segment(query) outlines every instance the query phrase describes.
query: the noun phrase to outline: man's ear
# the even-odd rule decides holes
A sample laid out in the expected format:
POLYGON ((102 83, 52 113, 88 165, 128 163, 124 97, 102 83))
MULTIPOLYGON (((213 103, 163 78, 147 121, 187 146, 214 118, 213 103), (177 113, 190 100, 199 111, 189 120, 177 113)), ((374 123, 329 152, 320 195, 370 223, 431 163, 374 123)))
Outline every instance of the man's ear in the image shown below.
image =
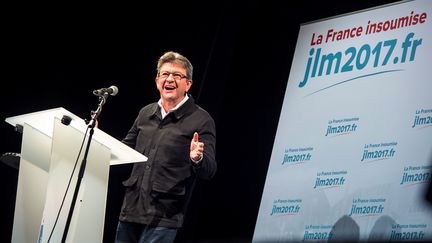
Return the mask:
POLYGON ((186 92, 188 92, 190 89, 192 85, 193 81, 191 79, 186 81, 188 85, 186 92))

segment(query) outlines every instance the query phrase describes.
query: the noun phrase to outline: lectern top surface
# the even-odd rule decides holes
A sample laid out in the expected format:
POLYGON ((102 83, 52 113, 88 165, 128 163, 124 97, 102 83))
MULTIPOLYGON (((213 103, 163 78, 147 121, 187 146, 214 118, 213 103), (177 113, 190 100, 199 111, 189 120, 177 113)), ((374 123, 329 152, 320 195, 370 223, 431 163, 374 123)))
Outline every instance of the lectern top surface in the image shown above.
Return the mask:
MULTIPOLYGON (((36 129, 52 138, 53 132, 54 122, 55 118, 60 120, 65 116, 72 118, 72 119, 69 125, 85 134, 87 129, 85 121, 78 116, 61 107, 40 111, 30 113, 6 118, 6 122, 16 127, 25 125, 24 123, 36 129)), ((94 129, 93 139, 101 143, 111 149, 111 158, 110 165, 147 161, 146 157, 140 153, 124 144, 101 130, 97 128, 94 129)))

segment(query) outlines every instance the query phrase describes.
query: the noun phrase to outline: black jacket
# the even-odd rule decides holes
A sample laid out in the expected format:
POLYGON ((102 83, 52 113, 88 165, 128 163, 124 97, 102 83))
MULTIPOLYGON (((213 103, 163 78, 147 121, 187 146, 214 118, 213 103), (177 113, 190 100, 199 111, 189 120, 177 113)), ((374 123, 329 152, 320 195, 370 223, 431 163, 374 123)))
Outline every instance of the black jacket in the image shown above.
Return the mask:
POLYGON ((176 110, 170 113, 162 120, 160 108, 157 103, 150 104, 141 109, 131 129, 122 141, 148 157, 148 161, 134 164, 130 178, 123 183, 126 188, 123 204, 119 219, 123 221, 173 228, 179 228, 183 225, 184 212, 187 206, 190 194, 193 189, 194 181, 196 176, 203 179, 212 179, 217 169, 215 157, 216 133, 214 119, 203 109, 196 104, 191 96, 184 104, 176 110), (204 142, 204 155, 202 161, 196 166, 190 159, 190 145, 194 132, 198 132, 200 142, 204 142))

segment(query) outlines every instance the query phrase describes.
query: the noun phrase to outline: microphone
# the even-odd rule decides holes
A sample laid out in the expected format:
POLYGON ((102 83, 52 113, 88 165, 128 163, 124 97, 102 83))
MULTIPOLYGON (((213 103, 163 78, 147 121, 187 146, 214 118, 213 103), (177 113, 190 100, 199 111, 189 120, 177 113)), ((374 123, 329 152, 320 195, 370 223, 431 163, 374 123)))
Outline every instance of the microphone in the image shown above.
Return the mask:
POLYGON ((93 92, 94 95, 101 96, 107 94, 112 95, 110 96, 114 96, 117 95, 118 91, 118 88, 115 86, 113 85, 108 88, 103 88, 95 90, 93 92))

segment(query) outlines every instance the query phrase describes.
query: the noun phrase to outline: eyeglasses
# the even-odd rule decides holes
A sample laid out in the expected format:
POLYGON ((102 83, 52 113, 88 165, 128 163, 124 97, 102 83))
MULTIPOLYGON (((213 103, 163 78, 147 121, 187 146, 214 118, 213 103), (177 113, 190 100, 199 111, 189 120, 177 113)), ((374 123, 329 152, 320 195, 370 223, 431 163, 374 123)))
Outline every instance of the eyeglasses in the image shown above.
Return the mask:
POLYGON ((167 79, 171 74, 173 78, 178 81, 179 80, 186 78, 188 77, 180 73, 173 73, 169 72, 165 71, 167 72, 163 72, 158 75, 160 78, 167 79))

